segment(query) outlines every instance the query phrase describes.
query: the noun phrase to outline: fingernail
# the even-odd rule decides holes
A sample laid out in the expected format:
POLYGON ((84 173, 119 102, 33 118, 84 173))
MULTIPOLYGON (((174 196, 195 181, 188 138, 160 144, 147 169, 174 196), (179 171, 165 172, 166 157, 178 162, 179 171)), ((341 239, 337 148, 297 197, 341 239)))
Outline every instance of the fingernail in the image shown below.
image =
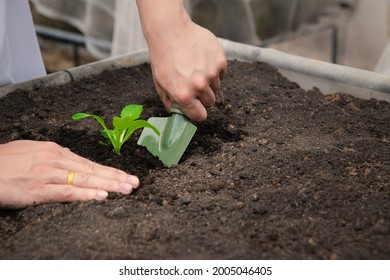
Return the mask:
POLYGON ((108 194, 106 191, 98 191, 96 194, 97 199, 100 200, 105 200, 107 198, 108 194))
POLYGON ((132 186, 133 188, 137 188, 139 185, 139 181, 138 177, 134 176, 130 176, 128 177, 128 181, 132 186))
POLYGON ((122 183, 121 182, 120 187, 122 191, 122 192, 126 193, 126 194, 131 192, 133 188, 134 187, 130 184, 126 183, 122 183))

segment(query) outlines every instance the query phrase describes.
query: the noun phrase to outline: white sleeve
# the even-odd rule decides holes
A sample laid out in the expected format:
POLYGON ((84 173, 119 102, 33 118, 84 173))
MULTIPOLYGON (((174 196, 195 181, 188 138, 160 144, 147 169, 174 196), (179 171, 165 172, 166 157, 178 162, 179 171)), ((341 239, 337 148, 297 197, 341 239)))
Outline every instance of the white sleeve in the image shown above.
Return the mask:
POLYGON ((145 39, 143 34, 140 20, 138 12, 137 5, 135 0, 116 0, 115 5, 114 28, 113 40, 112 45, 111 56, 122 55, 120 54, 130 53, 142 50, 148 47, 145 39))
POLYGON ((47 75, 46 74, 36 35, 30 10, 28 0, 14 0, 10 1, 0 1, 0 85, 20 82, 40 77, 47 75))

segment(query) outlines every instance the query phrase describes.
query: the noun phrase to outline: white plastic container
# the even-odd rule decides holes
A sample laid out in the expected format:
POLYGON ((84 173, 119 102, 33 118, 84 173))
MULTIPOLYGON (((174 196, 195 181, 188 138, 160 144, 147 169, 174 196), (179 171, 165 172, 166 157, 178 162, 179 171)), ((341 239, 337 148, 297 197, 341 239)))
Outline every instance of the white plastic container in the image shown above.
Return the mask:
MULTIPOLYGON (((233 42, 228 40, 220 39, 220 41, 224 47, 228 59, 235 59, 248 62, 261 61, 268 63, 274 66, 284 75, 291 80, 297 83, 306 90, 317 87, 325 94, 335 93, 340 92, 349 94, 356 97, 367 99, 374 98, 378 100, 384 100, 390 103, 390 76, 378 73, 330 63, 301 57, 271 49, 256 47, 245 44, 233 42)), ((88 77, 100 73, 105 70, 133 66, 149 61, 149 54, 147 50, 136 53, 110 58, 51 74, 45 77, 24 82, 17 84, 7 85, 0 88, 0 98, 18 88, 29 90, 39 87, 43 87, 64 84, 84 77, 88 77)))

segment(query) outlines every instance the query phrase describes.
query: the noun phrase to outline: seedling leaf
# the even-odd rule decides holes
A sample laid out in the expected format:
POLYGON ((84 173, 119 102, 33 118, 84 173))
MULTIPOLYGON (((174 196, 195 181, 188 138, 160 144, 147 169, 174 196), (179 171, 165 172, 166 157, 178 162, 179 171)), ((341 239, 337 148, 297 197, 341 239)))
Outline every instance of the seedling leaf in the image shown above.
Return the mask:
POLYGON ((133 104, 129 104, 121 110, 121 117, 114 116, 112 122, 113 128, 112 130, 107 127, 104 120, 99 116, 93 114, 83 113, 75 113, 72 117, 73 120, 79 120, 84 118, 91 117, 97 120, 103 128, 101 132, 102 136, 108 140, 108 144, 112 146, 115 153, 119 155, 123 144, 129 139, 135 130, 146 127, 151 128, 157 135, 161 135, 158 129, 147 121, 138 119, 141 114, 143 109, 142 105, 133 104))
POLYGON ((131 120, 135 120, 139 118, 142 112, 143 108, 143 106, 141 105, 133 104, 129 104, 122 109, 121 114, 121 118, 128 117, 132 118, 131 119, 131 120))
POLYGON ((77 120, 89 117, 92 117, 96 119, 101 125, 105 130, 109 130, 108 129, 103 119, 99 116, 93 114, 81 113, 77 113, 72 116, 73 121, 74 120, 77 120))

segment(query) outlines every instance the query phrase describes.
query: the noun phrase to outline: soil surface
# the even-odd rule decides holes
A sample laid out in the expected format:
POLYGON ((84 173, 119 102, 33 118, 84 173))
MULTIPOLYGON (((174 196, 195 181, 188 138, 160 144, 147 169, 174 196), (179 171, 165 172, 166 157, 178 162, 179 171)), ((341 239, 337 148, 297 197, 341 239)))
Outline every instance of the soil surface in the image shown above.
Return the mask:
POLYGON ((306 91, 279 74, 273 67, 263 63, 247 63, 230 61, 228 73, 223 82, 216 106, 208 110, 209 116, 205 122, 197 124, 198 130, 179 164, 167 169, 144 148, 136 144, 140 130, 123 147, 121 156, 114 155, 110 148, 97 144, 101 138, 99 124, 92 118, 74 122, 70 116, 78 111, 101 115, 107 122, 128 103, 144 104, 143 120, 153 116, 168 116, 155 91, 149 65, 117 70, 59 87, 38 89, 32 92, 16 91, 0 100, 1 143, 19 139, 50 140, 94 161, 119 168, 138 176, 142 182, 140 188, 129 196, 110 194, 110 198, 103 202, 54 203, 34 206, 20 210, 0 210, 0 259, 390 259, 390 104, 383 101, 363 100, 339 93, 325 96, 317 89, 306 91))

